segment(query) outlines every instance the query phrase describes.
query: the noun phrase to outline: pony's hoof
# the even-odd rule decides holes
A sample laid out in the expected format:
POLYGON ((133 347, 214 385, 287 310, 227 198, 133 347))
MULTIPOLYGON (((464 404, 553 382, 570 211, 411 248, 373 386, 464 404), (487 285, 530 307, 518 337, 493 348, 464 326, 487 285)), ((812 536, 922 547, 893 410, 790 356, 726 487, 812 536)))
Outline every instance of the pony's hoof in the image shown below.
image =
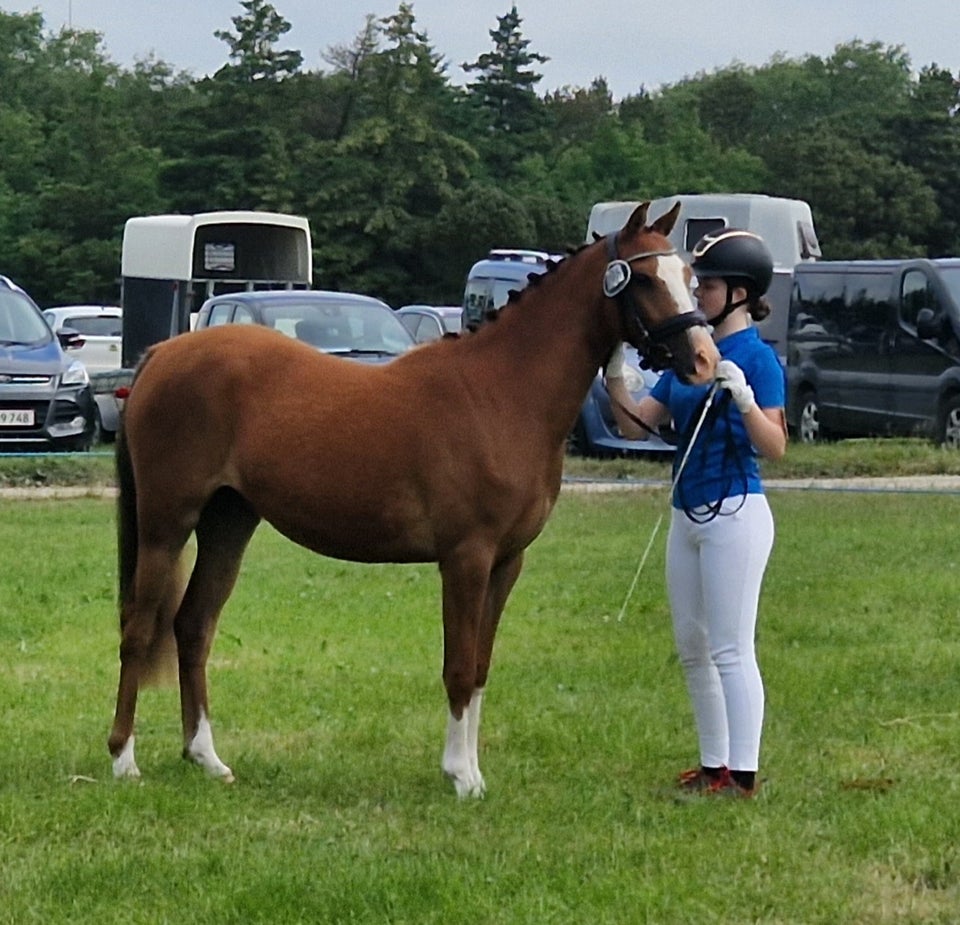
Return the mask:
POLYGON ((115 779, 122 780, 139 780, 141 776, 139 769, 136 764, 128 765, 122 765, 117 759, 113 763, 113 775, 115 779))
POLYGON ((184 758, 202 768, 208 776, 221 782, 229 784, 234 782, 235 778, 232 770, 218 759, 214 754, 193 752, 186 748, 183 753, 184 758))
POLYGON ((485 796, 486 790, 485 783, 483 777, 479 773, 475 776, 463 777, 449 775, 454 785, 458 799, 481 799, 485 796))
POLYGON ((114 779, 119 779, 138 780, 141 775, 134 757, 133 740, 132 736, 124 746, 120 753, 114 757, 112 767, 114 779))

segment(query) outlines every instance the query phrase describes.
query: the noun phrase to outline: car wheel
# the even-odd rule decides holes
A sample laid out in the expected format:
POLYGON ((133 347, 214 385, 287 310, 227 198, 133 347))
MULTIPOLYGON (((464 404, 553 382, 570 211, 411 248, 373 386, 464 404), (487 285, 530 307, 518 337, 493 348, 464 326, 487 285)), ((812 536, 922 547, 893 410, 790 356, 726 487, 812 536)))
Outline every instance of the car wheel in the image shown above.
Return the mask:
POLYGON ((941 412, 938 430, 938 443, 948 449, 960 450, 960 395, 947 398, 941 412))
POLYGON ((102 420, 99 407, 95 405, 94 412, 94 418, 93 427, 90 439, 90 446, 94 447, 102 443, 104 439, 104 433, 102 424, 102 420))
POLYGON ((801 443, 812 444, 820 442, 825 436, 820 424, 820 412, 818 399, 815 391, 807 391, 802 394, 800 401, 797 428, 797 433, 801 443))
POLYGON ((588 443, 586 435, 586 431, 582 416, 578 416, 577 420, 567 439, 567 454, 575 456, 586 456, 588 449, 588 443))

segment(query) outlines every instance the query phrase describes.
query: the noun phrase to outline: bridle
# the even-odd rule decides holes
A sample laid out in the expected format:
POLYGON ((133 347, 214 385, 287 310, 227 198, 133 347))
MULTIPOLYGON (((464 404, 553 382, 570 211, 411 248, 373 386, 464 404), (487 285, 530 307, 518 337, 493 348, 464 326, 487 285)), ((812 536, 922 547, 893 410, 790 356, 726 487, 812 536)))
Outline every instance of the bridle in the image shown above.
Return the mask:
POLYGON ((607 251, 608 261, 603 280, 603 291, 607 297, 616 299, 625 330, 637 329, 640 333, 635 346, 641 354, 647 367, 660 371, 670 366, 672 357, 666 343, 673 336, 692 327, 708 325, 706 318, 699 309, 679 314, 654 327, 645 324, 630 285, 634 275, 631 263, 650 257, 670 256, 677 253, 676 248, 640 252, 626 258, 618 257, 618 242, 619 232, 607 236, 607 251))
MULTIPOLYGON (((616 299, 624 330, 631 331, 631 326, 639 331, 639 337, 634 345, 641 355, 641 365, 659 371, 667 368, 671 364, 672 356, 665 342, 673 336, 694 326, 707 326, 707 319, 699 309, 682 313, 654 327, 648 327, 644 322, 630 286, 634 274, 631 264, 636 261, 650 257, 671 256, 677 253, 676 248, 643 251, 626 258, 619 258, 617 247, 619 232, 607 236, 607 251, 608 261, 603 280, 603 289, 605 296, 616 299)), ((658 435, 658 430, 645 423, 642 419, 618 402, 619 409, 636 424, 651 434, 658 435)))

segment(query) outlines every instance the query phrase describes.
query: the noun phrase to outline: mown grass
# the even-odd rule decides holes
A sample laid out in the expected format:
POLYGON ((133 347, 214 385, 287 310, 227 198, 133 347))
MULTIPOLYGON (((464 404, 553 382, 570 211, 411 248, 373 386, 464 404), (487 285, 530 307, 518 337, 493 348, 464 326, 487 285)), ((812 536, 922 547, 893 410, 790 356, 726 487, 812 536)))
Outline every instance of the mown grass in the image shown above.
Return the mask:
POLYGON ((564 493, 507 606, 485 708, 480 754, 490 793, 484 801, 458 802, 438 769, 446 713, 440 680, 439 582, 432 566, 363 566, 318 558, 262 527, 255 537, 211 658, 211 695, 218 749, 239 778, 234 786, 218 786, 179 758, 179 713, 174 690, 147 690, 141 698, 138 733, 139 785, 112 781, 105 747, 117 672, 113 506, 105 500, 0 502, 0 542, 7 553, 0 595, 0 922, 139 922, 832 923, 954 922, 960 903, 960 768, 957 764, 960 636, 957 596, 958 496, 770 492, 779 532, 762 604, 759 647, 768 693, 762 794, 752 803, 677 799, 670 780, 696 757, 689 706, 673 650, 662 578, 663 536, 659 537, 622 622, 616 615, 666 496, 662 489, 592 496, 564 493))
MULTIPOLYGON (((788 452, 780 461, 764 463, 764 473, 771 478, 802 478, 941 474, 960 475, 960 452, 948 450, 921 439, 860 439, 840 441, 813 446, 791 443, 788 452)), ((113 448, 101 445, 94 453, 9 456, 0 455, 0 486, 90 485, 95 487, 112 484, 114 479, 113 448)), ((600 459, 567 456, 565 469, 568 476, 612 479, 669 479, 670 459, 638 455, 631 457, 600 459)))

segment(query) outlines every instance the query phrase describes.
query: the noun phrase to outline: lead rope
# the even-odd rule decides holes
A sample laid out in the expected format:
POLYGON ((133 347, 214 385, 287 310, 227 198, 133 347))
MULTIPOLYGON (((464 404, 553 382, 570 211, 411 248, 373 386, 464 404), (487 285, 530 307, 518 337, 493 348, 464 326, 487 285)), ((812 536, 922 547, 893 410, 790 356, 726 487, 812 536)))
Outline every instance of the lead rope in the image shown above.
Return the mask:
MULTIPOLYGON (((716 379, 712 384, 703 403, 703 408, 670 486, 670 492, 671 498, 681 476, 697 438, 701 430, 718 388, 716 379)), ((661 512, 655 524, 647 545, 642 555, 632 581, 617 617, 617 623, 621 622, 646 562, 665 515, 661 512)))

